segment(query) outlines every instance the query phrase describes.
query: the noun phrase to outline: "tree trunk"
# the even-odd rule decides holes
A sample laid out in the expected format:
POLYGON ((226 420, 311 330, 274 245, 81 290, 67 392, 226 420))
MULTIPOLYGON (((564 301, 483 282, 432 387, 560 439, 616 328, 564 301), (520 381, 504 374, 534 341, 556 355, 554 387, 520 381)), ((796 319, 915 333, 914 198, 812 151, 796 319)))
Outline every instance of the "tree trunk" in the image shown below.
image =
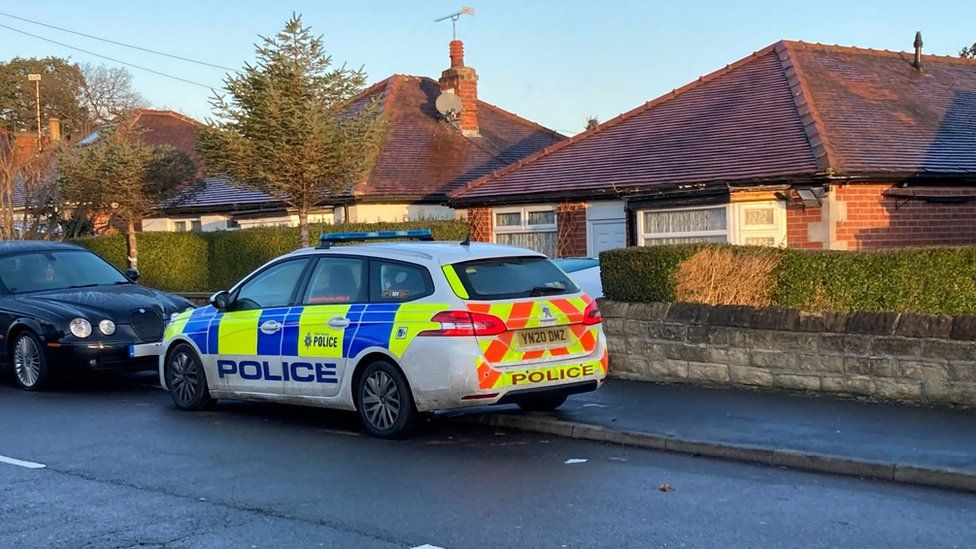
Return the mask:
POLYGON ((310 246, 309 230, 308 223, 308 214, 306 209, 300 209, 298 214, 299 220, 300 247, 306 247, 310 246))
POLYGON ((135 220, 129 220, 127 223, 127 252, 129 267, 133 269, 138 269, 138 251, 135 224, 135 220))

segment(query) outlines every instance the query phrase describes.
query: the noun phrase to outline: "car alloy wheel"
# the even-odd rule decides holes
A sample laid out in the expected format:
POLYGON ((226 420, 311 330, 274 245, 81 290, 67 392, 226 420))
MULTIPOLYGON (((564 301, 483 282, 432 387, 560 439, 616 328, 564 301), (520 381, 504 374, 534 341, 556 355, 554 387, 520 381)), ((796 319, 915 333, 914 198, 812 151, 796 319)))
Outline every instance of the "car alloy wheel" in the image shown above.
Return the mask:
POLYGON ((365 381, 364 392, 362 400, 366 419, 376 430, 385 431, 393 427, 400 415, 401 405, 399 392, 395 381, 386 372, 379 370, 371 373, 365 381))
POLYGON ((180 405, 189 406, 200 391, 200 374, 196 361, 186 350, 180 350, 173 354, 170 360, 170 378, 168 382, 171 393, 180 405))
POLYGON ((16 341, 13 360, 15 373, 21 385, 27 388, 33 388, 38 382, 41 376, 41 359, 40 352, 33 338, 28 335, 23 335, 16 341))

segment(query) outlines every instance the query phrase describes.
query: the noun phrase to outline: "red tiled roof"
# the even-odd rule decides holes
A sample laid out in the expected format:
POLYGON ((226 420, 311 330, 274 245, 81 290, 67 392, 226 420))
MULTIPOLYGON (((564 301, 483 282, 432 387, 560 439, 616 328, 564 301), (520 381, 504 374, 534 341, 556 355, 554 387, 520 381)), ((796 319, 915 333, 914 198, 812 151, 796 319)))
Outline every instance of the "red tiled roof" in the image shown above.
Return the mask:
POLYGON ((367 89, 352 108, 357 109, 370 100, 379 100, 389 121, 389 130, 376 162, 367 177, 352 189, 353 196, 375 199, 406 198, 442 199, 450 192, 477 178, 565 139, 562 135, 482 101, 478 102, 480 137, 465 136, 437 113, 433 103, 441 93, 438 83, 431 78, 401 75, 395 75, 367 89))
POLYGON ((133 113, 132 123, 143 131, 140 136, 143 142, 151 146, 162 146, 167 145, 180 149, 189 155, 196 162, 200 162, 196 149, 197 128, 201 126, 201 123, 189 117, 170 110, 136 109, 133 113))
POLYGON ((786 178, 878 174, 976 174, 976 62, 937 56, 924 56, 922 73, 912 67, 912 54, 782 41, 579 135, 478 180, 451 194, 458 202, 467 204, 541 196, 608 196, 694 184, 760 182, 786 178))

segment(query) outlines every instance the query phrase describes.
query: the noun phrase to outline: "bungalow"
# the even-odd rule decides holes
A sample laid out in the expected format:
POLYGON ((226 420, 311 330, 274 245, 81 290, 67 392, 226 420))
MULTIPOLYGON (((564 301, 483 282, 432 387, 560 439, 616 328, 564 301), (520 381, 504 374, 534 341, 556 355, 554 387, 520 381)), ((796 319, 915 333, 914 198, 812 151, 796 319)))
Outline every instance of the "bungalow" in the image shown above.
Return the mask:
POLYGON ((918 36, 914 54, 788 41, 781 41, 513 165, 476 180, 451 194, 453 206, 466 209, 476 239, 525 245, 555 256, 593 256, 609 248, 691 242, 718 242, 817 249, 856 249, 976 243, 976 60, 922 55, 918 36))
MULTIPOLYGON (((465 65, 462 41, 455 40, 450 43, 450 66, 438 80, 419 76, 393 75, 364 90, 350 105, 351 111, 370 101, 379 101, 389 126, 377 160, 367 175, 340 195, 326 199, 310 217, 311 222, 351 221, 360 222, 455 218, 458 214, 448 204, 448 194, 472 181, 563 140, 564 136, 479 99, 477 93, 478 77, 474 69, 465 65), (436 103, 441 95, 452 96, 442 100, 440 110, 436 103)), ((143 231, 206 231, 265 225, 297 225, 297 215, 282 202, 264 193, 219 177, 208 177, 203 180, 203 189, 188 200, 160 207, 158 213, 142 223, 143 231)), ((145 138, 149 143, 174 145, 194 154, 198 122, 172 111, 139 111, 136 123, 146 129, 145 138)))

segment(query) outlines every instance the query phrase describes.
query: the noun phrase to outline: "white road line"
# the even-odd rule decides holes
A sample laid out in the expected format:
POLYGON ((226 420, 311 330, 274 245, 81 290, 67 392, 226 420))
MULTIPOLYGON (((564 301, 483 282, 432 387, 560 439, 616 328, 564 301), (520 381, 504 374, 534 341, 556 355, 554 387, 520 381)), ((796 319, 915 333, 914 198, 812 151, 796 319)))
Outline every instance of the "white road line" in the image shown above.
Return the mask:
POLYGON ((443 548, 429 544, 425 544, 423 545, 414 547, 411 549, 443 549, 443 548))
POLYGON ((31 469, 41 469, 47 467, 43 464, 34 462, 20 460, 0 455, 0 463, 4 463, 31 469))

